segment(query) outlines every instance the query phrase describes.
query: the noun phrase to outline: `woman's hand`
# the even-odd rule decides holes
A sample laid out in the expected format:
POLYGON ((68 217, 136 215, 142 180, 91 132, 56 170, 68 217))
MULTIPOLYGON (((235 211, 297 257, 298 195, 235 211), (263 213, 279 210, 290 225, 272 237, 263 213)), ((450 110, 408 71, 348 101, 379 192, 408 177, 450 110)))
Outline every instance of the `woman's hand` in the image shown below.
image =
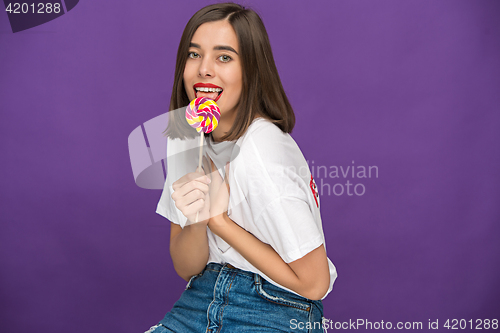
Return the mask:
POLYGON ((188 220, 187 225, 195 223, 197 213, 199 214, 197 222, 207 224, 210 217, 210 202, 208 193, 210 180, 201 168, 197 168, 196 172, 188 173, 172 184, 172 187, 174 191, 171 197, 174 201, 176 206, 188 220))

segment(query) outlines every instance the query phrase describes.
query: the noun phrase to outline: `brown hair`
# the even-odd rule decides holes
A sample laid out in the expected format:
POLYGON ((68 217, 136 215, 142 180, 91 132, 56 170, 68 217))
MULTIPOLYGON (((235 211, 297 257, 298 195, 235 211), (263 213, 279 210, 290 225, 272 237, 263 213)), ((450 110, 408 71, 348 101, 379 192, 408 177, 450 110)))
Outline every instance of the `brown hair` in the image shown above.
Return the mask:
MULTIPOLYGON (((188 55, 190 42, 195 32, 202 23, 224 20, 228 20, 235 32, 238 39, 243 78, 241 95, 238 105, 238 111, 234 124, 228 133, 220 139, 232 141, 237 139, 245 133, 255 116, 261 116, 268 119, 278 126, 284 133, 290 133, 294 127, 295 121, 294 113, 283 88, 273 57, 270 42, 262 20, 256 12, 234 3, 221 3, 207 6, 195 13, 187 24, 181 38, 177 54, 175 73, 170 105, 170 111, 187 106, 190 102, 186 93, 183 82, 183 75, 188 55)), ((195 137, 197 133, 188 125, 182 112, 169 112, 169 123, 165 133, 172 138, 178 138, 195 137)))

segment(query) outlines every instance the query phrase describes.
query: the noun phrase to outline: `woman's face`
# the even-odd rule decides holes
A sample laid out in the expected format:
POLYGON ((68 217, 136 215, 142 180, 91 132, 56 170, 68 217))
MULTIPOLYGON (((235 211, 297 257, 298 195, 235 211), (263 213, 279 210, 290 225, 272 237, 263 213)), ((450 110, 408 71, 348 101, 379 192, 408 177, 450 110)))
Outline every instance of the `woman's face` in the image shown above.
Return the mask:
POLYGON ((220 21, 208 22, 201 25, 196 31, 192 38, 189 50, 189 53, 183 76, 184 86, 189 99, 192 100, 198 97, 207 97, 217 102, 221 112, 221 122, 230 119, 234 120, 237 109, 237 105, 241 95, 242 87, 242 74, 237 37, 232 26, 225 20, 220 21))

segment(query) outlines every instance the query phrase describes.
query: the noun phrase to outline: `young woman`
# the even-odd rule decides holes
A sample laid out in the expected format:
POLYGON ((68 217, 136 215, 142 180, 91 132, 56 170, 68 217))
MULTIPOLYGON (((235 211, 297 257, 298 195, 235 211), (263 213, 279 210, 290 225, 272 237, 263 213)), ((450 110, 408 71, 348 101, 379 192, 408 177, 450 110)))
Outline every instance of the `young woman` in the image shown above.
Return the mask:
POLYGON ((147 332, 288 332, 293 331, 322 332, 323 305, 321 301, 331 290, 337 275, 334 266, 327 257, 315 184, 303 155, 289 134, 294 127, 295 117, 279 78, 265 27, 256 12, 233 3, 211 5, 201 9, 187 23, 179 45, 170 109, 182 112, 171 112, 168 128, 168 177, 156 211, 171 221, 170 253, 176 272, 188 282, 185 290, 170 312, 147 332), (186 123, 183 109, 192 99, 203 96, 215 100, 221 111, 219 126, 211 133, 205 135, 204 169, 198 169, 197 132, 186 123))

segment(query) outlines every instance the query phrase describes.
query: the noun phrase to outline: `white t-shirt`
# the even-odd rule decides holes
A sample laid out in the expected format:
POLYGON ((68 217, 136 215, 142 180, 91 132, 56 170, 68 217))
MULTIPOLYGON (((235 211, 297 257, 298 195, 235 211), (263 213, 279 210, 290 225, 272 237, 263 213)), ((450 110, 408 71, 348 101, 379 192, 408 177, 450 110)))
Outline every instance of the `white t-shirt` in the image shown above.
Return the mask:
MULTIPOLYGON (((287 264, 299 259, 323 244, 326 248, 319 206, 319 197, 308 164, 296 143, 290 135, 282 132, 279 128, 267 119, 259 117, 254 120, 244 135, 237 140, 215 143, 211 139, 205 140, 204 151, 213 161, 224 179, 224 165, 230 160, 229 175, 230 196, 228 210, 229 218, 263 242, 271 245, 287 264)), ((156 212, 184 228, 187 219, 176 207, 172 198, 172 183, 191 171, 193 173, 198 165, 199 138, 186 140, 168 139, 167 147, 167 179, 156 212)), ((291 292, 295 292, 276 283, 256 268, 207 227, 209 246, 209 257, 208 262, 229 263, 235 267, 259 274, 273 284, 291 292)), ((337 275, 336 268, 328 258, 330 274, 330 287, 323 300, 332 289, 337 275)))

